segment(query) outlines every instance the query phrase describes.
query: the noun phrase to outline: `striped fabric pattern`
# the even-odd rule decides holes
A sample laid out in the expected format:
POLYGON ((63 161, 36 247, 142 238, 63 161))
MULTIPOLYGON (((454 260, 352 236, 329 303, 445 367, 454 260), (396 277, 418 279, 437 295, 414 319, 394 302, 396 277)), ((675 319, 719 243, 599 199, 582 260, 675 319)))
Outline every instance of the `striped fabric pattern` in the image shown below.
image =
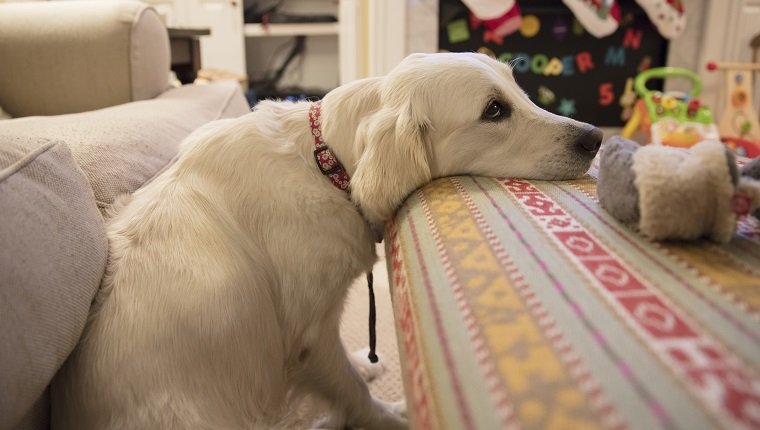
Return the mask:
POLYGON ((732 243, 721 246, 709 242, 653 243, 615 220, 598 206, 594 176, 573 181, 551 182, 475 177, 441 178, 411 195, 386 232, 386 251, 408 407, 413 428, 422 429, 667 429, 760 428, 760 224, 753 218, 742 219, 732 243))

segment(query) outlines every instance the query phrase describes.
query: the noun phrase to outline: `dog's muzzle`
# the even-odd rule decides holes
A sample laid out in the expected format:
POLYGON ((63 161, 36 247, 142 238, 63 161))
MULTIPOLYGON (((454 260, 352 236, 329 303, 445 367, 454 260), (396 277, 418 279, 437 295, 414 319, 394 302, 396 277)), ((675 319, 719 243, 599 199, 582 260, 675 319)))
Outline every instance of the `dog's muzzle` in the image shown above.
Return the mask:
POLYGON ((599 129, 595 127, 591 127, 575 139, 574 146, 576 151, 585 156, 594 157, 599 149, 603 139, 603 132, 599 129))

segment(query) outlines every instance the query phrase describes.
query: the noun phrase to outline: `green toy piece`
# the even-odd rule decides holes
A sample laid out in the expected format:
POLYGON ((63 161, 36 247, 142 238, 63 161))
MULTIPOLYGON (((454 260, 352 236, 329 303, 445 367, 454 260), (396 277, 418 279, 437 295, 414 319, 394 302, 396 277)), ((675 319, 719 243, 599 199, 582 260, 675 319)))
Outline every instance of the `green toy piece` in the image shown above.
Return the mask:
POLYGON ((666 117, 674 118, 679 122, 695 122, 706 125, 714 124, 714 118, 710 109, 702 104, 697 98, 701 92, 702 88, 701 80, 697 74, 688 69, 672 67, 661 67, 646 70, 637 75, 634 85, 636 91, 644 102, 652 124, 666 117), (662 79, 680 77, 689 79, 692 84, 691 91, 687 94, 662 93, 658 91, 651 91, 646 86, 646 82, 650 79, 662 79))

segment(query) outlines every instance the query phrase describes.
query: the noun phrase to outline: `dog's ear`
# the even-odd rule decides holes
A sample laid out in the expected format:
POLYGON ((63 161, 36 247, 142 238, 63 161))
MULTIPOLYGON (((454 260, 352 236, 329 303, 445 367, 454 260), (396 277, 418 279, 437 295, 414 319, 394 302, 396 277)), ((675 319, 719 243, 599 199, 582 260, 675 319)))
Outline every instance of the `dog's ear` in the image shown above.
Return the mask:
POLYGON ((419 114, 407 103, 398 109, 383 108, 360 123, 357 135, 358 164, 354 176, 351 181, 351 194, 367 219, 376 227, 389 220, 408 194, 431 179, 431 173, 428 160, 429 122, 427 118, 419 114))

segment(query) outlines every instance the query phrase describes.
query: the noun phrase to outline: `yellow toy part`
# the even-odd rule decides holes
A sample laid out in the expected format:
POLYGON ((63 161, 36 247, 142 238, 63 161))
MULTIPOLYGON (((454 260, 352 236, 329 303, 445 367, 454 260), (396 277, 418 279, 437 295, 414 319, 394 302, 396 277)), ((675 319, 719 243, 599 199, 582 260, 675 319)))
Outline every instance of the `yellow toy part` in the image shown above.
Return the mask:
POLYGON ((634 105, 631 116, 625 125, 622 131, 622 136, 630 140, 636 130, 640 128, 641 123, 642 119, 642 113, 638 106, 634 105))

